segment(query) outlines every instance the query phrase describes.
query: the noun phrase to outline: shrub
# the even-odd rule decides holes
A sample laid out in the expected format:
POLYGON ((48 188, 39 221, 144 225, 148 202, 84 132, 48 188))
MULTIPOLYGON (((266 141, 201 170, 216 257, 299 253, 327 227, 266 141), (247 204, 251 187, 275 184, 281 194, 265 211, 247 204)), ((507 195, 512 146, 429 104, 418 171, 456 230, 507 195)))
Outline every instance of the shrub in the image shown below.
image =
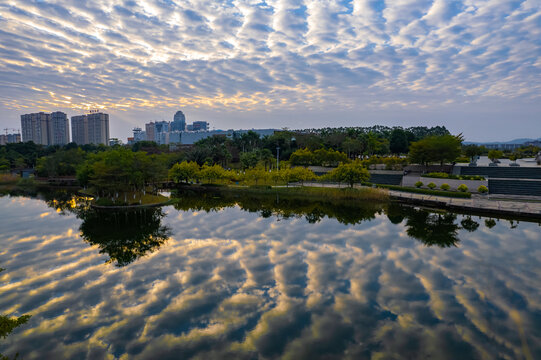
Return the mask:
POLYGON ((432 182, 430 182, 427 186, 428 188, 432 190, 436 188, 436 184, 432 182))
POLYGON ((420 181, 418 181, 414 184, 416 188, 419 188, 423 186, 423 183, 420 181))
POLYGON ((466 192, 468 191, 468 187, 464 184, 462 184, 458 186, 457 190, 461 192, 466 192))
POLYGON ((383 188, 391 190, 414 193, 431 195, 458 198, 471 198, 471 193, 467 192, 455 192, 435 190, 425 189, 420 189, 409 187, 405 187, 394 185, 377 185, 378 188, 383 188))
POLYGON ((430 172, 432 173, 428 173, 422 176, 425 176, 423 177, 440 178, 449 178, 449 174, 442 172, 430 172))
POLYGON ((36 184, 33 178, 22 178, 17 182, 17 186, 22 187, 31 187, 36 185, 36 184))
POLYGON ((483 194, 488 193, 488 188, 484 185, 480 185, 482 186, 479 186, 477 190, 478 190, 479 193, 483 194))
POLYGON ((433 173, 429 173, 422 175, 422 177, 433 178, 455 179, 462 180, 485 180, 484 176, 478 175, 458 175, 450 174, 439 172, 431 172, 433 173))
POLYGON ((450 190, 450 185, 446 183, 444 183, 439 187, 443 190, 446 191, 450 190))

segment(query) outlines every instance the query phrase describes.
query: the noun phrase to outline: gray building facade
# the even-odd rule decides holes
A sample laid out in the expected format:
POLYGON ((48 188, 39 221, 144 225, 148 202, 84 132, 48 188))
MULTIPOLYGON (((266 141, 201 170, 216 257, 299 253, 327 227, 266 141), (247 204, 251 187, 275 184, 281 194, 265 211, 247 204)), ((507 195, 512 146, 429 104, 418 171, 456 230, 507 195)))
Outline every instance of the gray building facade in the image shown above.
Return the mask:
POLYGON ((181 111, 177 111, 174 116, 173 121, 171 124, 171 131, 185 131, 186 129, 186 118, 183 112, 181 111))
POLYGON ((50 114, 42 112, 34 113, 21 115, 22 142, 32 141, 37 144, 44 145, 49 145, 49 141, 48 132, 49 126, 50 114))
POLYGON ((50 114, 48 130, 48 139, 49 145, 65 145, 70 142, 69 129, 69 122, 68 118, 66 114, 62 112, 54 112, 50 114))
POLYGON ((64 145, 69 143, 69 122, 66 114, 62 112, 56 112, 50 113, 41 112, 35 113, 21 115, 22 142, 34 141, 34 143, 48 146, 51 145, 64 145))
POLYGON ((92 144, 101 144, 108 145, 110 137, 109 132, 109 115, 101 112, 94 112, 89 114, 74 116, 71 118, 72 128, 72 141, 79 145, 92 144))

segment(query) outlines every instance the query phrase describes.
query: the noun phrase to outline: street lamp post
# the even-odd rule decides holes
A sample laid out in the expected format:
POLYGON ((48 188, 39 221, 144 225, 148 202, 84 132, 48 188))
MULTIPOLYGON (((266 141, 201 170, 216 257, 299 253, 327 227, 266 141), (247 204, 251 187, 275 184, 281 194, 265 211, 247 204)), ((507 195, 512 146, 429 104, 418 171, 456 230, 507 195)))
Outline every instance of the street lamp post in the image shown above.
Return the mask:
POLYGON ((277 166, 277 170, 279 170, 279 152, 280 148, 281 147, 277 146, 277 154, 276 158, 277 166))

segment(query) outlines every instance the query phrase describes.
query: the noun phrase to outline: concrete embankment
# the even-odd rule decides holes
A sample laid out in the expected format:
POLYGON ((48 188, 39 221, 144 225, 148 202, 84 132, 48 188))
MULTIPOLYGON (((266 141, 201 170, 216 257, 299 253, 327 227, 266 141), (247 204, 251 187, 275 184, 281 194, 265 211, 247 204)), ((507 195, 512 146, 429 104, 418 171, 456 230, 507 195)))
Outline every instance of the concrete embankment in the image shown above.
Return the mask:
MULTIPOLYGON (((508 195, 505 199, 497 199, 490 195, 474 195, 471 199, 444 197, 389 190, 388 192, 391 199, 405 203, 422 206, 466 212, 472 213, 500 215, 533 219, 541 219, 541 198, 537 197, 518 197, 514 198, 508 195)), ((345 187, 348 185, 342 184, 329 184, 310 182, 312 183, 305 183, 305 186, 324 187, 345 187)), ((361 186, 357 184, 355 187, 361 186)))
POLYGON ((530 218, 541 219, 541 202, 522 201, 509 199, 503 200, 499 200, 482 197, 474 197, 470 199, 454 198, 418 194, 395 191, 389 191, 389 195, 393 199, 401 202, 430 207, 435 207, 445 209, 472 212, 487 214, 496 214, 530 218))

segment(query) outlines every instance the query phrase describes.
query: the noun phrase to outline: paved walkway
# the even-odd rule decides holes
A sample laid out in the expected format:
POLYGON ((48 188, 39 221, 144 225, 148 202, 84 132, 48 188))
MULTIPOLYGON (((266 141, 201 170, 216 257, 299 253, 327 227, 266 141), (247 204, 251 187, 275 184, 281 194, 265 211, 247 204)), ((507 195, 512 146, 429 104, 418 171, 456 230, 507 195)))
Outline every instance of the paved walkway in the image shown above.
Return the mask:
POLYGON ((393 198, 412 203, 440 206, 451 209, 487 212, 488 213, 496 213, 529 217, 541 218, 541 202, 513 201, 508 199, 504 200, 497 200, 479 197, 472 197, 471 199, 453 198, 403 192, 390 190, 389 195, 393 198))
MULTIPOLYGON (((473 195, 471 199, 455 198, 429 195, 389 190, 389 195, 394 199, 405 202, 420 205, 431 206, 435 207, 478 212, 500 214, 537 218, 541 219, 541 203, 538 198, 526 199, 524 196, 519 199, 514 199, 507 197, 504 199, 491 199, 490 196, 473 195)), ((324 187, 348 187, 344 184, 333 184, 313 183, 304 183, 305 186, 324 187)))

